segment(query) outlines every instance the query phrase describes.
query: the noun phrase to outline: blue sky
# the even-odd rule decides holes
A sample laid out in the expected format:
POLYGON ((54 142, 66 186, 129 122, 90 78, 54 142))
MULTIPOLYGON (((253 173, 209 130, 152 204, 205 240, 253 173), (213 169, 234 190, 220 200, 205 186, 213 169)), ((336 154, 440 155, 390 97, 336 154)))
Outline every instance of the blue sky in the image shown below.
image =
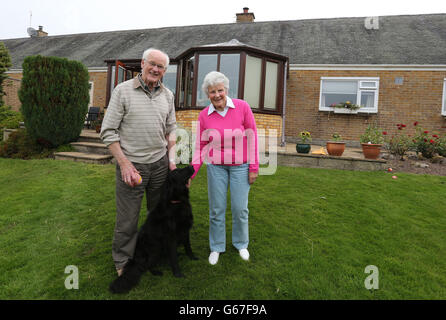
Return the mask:
MULTIPOLYGON (((443 1, 433 0, 413 1, 401 0, 376 0, 372 1, 350 0, 323 1, 319 0, 302 1, 278 0, 227 0, 223 1, 185 0, 163 1, 119 0, 81 0, 71 1, 49 0, 17 0, 3 2, 0 14, 0 39, 20 38, 28 37, 26 30, 30 26, 37 29, 40 24, 51 35, 152 28, 220 23, 235 23, 235 14, 242 12, 242 7, 250 7, 250 12, 254 12, 257 21, 292 20, 322 18, 347 17, 362 17, 392 15, 436 13, 446 13, 446 5, 443 1)), ((218 42, 218 34, 215 41, 218 42)))

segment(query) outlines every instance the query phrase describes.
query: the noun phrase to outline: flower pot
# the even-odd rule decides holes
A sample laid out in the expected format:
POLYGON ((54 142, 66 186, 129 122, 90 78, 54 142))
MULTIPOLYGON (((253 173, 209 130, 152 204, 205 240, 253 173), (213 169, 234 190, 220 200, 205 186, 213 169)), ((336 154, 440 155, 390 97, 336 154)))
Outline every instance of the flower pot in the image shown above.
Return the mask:
POLYGON ((303 153, 307 154, 309 153, 311 149, 311 145, 309 144, 298 143, 297 145, 296 143, 296 149, 297 153, 303 153))
POLYGON ((364 156, 367 159, 377 159, 379 156, 382 145, 383 144, 375 144, 361 143, 364 156))
POLYGON ((342 155, 345 150, 345 142, 327 142, 326 144, 326 148, 329 155, 332 156, 342 156, 342 155))
POLYGON ((358 110, 354 110, 346 108, 334 108, 334 113, 343 114, 357 114, 358 112, 358 110))

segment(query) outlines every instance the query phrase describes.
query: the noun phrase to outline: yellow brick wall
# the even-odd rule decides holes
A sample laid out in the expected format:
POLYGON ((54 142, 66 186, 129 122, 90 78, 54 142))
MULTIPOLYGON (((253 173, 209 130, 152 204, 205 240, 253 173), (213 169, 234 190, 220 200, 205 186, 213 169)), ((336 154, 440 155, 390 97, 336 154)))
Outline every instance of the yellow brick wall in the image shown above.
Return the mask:
POLYGON ((18 91, 20 87, 21 83, 22 75, 21 73, 19 74, 8 74, 8 78, 4 81, 3 88, 6 95, 3 98, 4 101, 6 105, 11 106, 13 111, 19 111, 21 105, 20 101, 18 97, 18 91))
MULTIPOLYGON (((21 103, 18 96, 18 91, 20 87, 21 83, 22 75, 21 73, 12 73, 8 75, 8 79, 5 81, 4 88, 6 95, 4 99, 5 104, 12 107, 13 110, 18 111, 20 110, 21 103)), ((89 72, 90 77, 90 81, 94 81, 93 96, 93 106, 105 107, 106 94, 107 76, 107 72, 89 72)))
MULTIPOLYGON (((254 116, 256 121, 257 129, 264 129, 265 135, 269 135, 269 129, 275 129, 277 132, 277 137, 280 137, 282 133, 282 117, 277 115, 273 115, 254 113, 254 116)), ((178 124, 185 129, 192 130, 192 122, 197 121, 200 110, 177 110, 176 113, 176 119, 178 124)))
POLYGON ((307 130, 311 132, 313 138, 328 140, 334 132, 338 132, 346 140, 357 141, 369 123, 377 123, 382 129, 387 131, 391 134, 397 131, 396 124, 403 123, 407 125, 408 133, 414 132, 413 122, 419 121, 421 126, 432 131, 446 132, 446 120, 441 114, 443 90, 443 82, 446 77, 446 71, 431 71, 359 70, 291 70, 287 85, 287 98, 285 132, 287 140, 295 139, 300 131, 307 130), (319 111, 320 83, 320 77, 379 77, 378 113, 369 115, 358 114, 352 115, 335 114, 331 112, 319 111), (395 84, 395 77, 403 77, 403 85, 395 84))

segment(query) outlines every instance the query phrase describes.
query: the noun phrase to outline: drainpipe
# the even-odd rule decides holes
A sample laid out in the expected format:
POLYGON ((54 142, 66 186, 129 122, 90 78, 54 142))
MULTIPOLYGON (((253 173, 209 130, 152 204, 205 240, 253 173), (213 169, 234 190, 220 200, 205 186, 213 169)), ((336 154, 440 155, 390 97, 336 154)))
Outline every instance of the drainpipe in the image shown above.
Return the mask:
POLYGON ((288 65, 288 61, 286 61, 285 64, 283 90, 283 106, 282 111, 283 115, 282 124, 282 134, 280 146, 283 147, 286 145, 285 138, 285 129, 286 109, 286 84, 288 65))

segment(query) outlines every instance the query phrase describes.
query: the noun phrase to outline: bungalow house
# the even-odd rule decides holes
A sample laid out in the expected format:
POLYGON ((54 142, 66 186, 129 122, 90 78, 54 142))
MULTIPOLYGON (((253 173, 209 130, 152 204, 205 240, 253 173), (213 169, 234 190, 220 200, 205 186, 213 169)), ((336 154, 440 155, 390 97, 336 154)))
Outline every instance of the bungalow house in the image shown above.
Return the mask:
POLYGON ((426 129, 446 133, 446 14, 435 14, 255 22, 253 13, 244 8, 244 12, 237 15, 237 23, 118 31, 56 36, 46 35, 42 27, 35 37, 2 40, 10 52, 12 61, 6 93, 5 102, 17 110, 20 106, 17 93, 22 75, 21 66, 25 57, 31 55, 59 56, 82 62, 89 69, 91 88, 91 105, 106 108, 111 93, 116 84, 132 77, 140 70, 140 61, 143 51, 149 47, 156 47, 168 53, 171 62, 163 81, 175 94, 177 119, 184 127, 188 127, 208 101, 200 91, 201 83, 205 74, 212 70, 219 70, 225 73, 231 81, 230 96, 247 100, 254 112, 259 129, 276 129, 279 140, 294 142, 299 132, 305 130, 310 131, 315 143, 326 141, 336 131, 353 146, 369 123, 376 123, 390 133, 397 131, 396 123, 410 124, 417 121, 426 129), (349 101, 362 106, 356 113, 339 113, 340 109, 332 108, 333 103, 349 101))

